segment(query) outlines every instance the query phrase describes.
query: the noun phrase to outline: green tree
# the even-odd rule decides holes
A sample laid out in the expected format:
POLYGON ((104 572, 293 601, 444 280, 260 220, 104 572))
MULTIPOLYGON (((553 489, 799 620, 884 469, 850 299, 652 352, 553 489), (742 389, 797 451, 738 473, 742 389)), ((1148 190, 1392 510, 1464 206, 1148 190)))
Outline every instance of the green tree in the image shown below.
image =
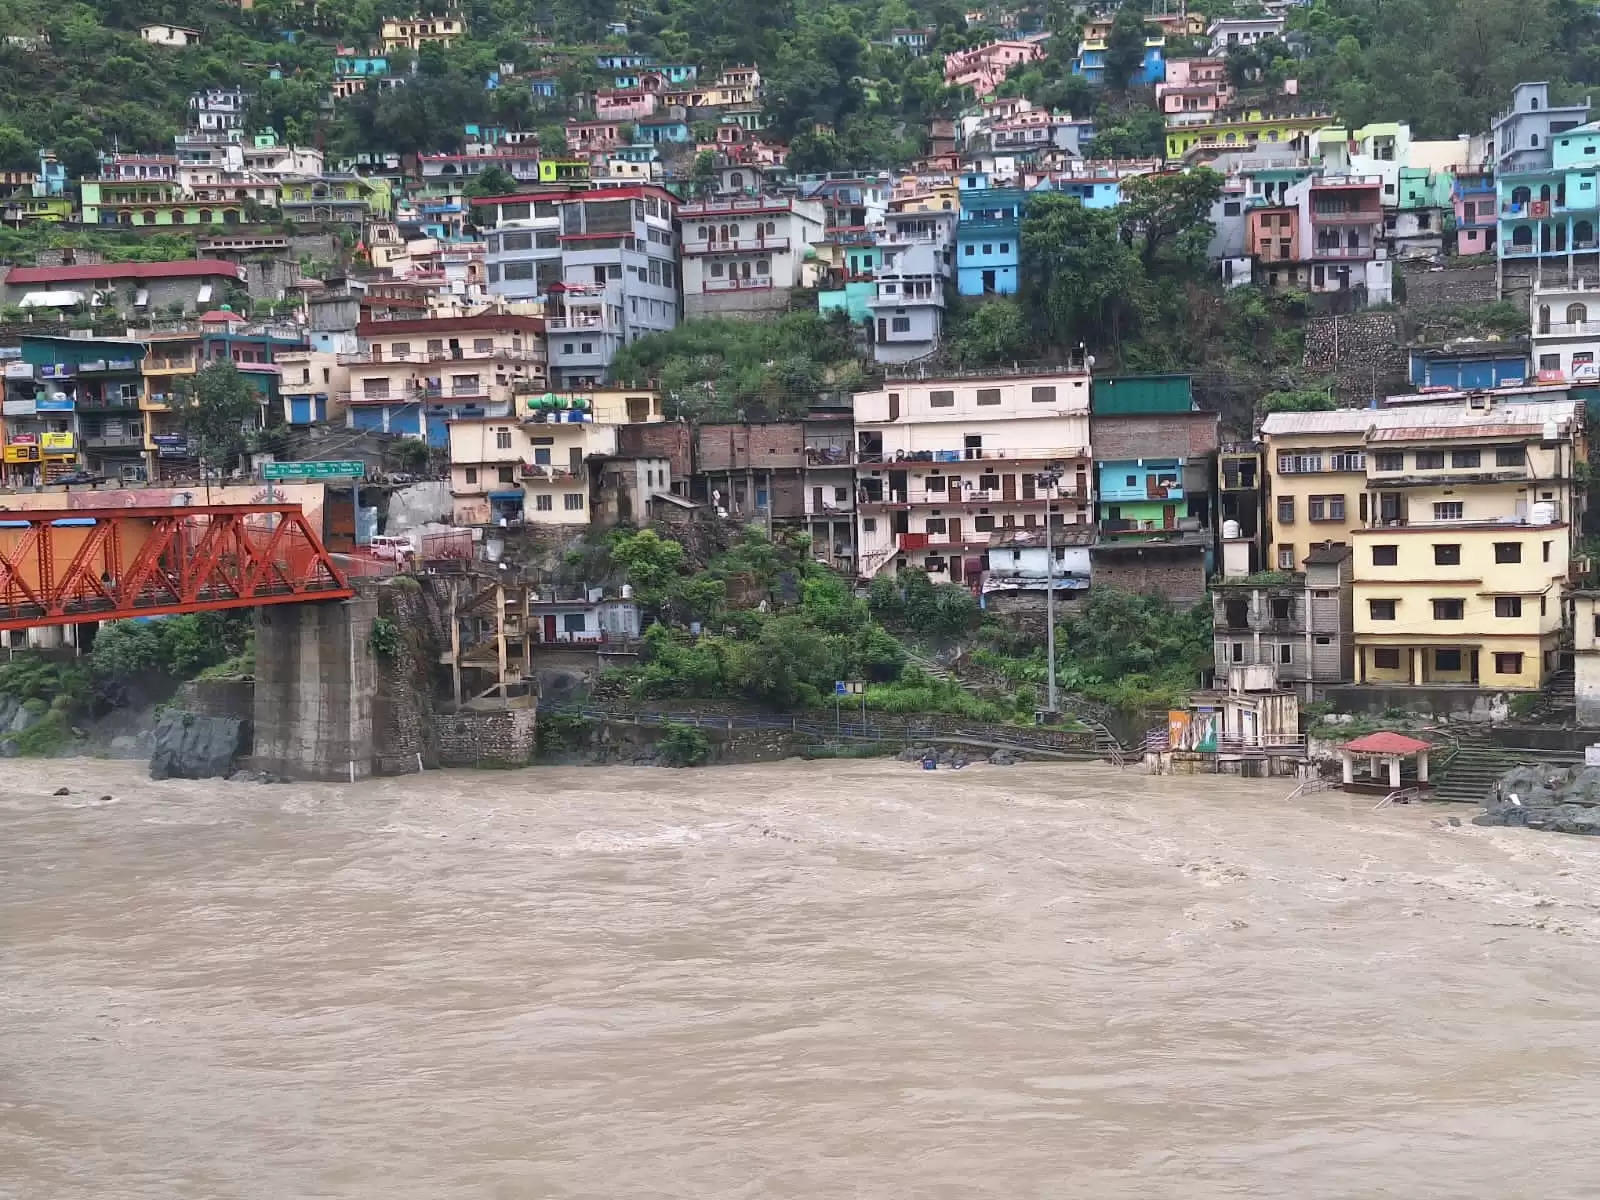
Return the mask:
POLYGON ((1119 345, 1132 314, 1133 299, 1145 280, 1140 256, 1121 238, 1119 217, 1114 210, 1087 210, 1075 199, 1052 192, 1031 197, 1021 227, 1021 291, 1023 307, 1033 316, 1041 341, 1063 347, 1082 342, 1092 347, 1119 345))
POLYGON ((231 361, 224 359, 211 363, 192 376, 177 392, 174 403, 174 414, 193 452, 203 465, 226 471, 245 449, 247 431, 259 425, 261 413, 259 393, 231 361))
POLYGON ((1104 59, 1104 81, 1107 87, 1124 92, 1142 68, 1146 52, 1145 42, 1148 32, 1142 10, 1133 4, 1125 4, 1117 13, 1107 37, 1104 59))
POLYGON ((996 298, 973 304, 951 331, 949 341, 950 354, 963 365, 991 365, 1015 361, 1029 356, 1032 347, 1027 318, 1018 302, 1009 298, 996 298))
POLYGON ((510 173, 501 167, 492 166, 473 177, 465 187, 464 192, 467 197, 474 198, 512 194, 519 190, 519 183, 510 173))
POLYGON ((717 156, 715 151, 706 150, 699 152, 696 156, 691 177, 696 192, 701 195, 708 194, 714 187, 717 176, 717 156))
POLYGON ((0 170, 13 171, 38 171, 38 147, 19 129, 10 125, 0 125, 0 170))
POLYGON ((654 530, 645 529, 632 533, 619 533, 613 536, 610 547, 612 558, 624 567, 638 603, 649 609, 659 609, 668 598, 668 590, 682 569, 685 557, 682 545, 674 540, 661 538, 654 530))
POLYGON ((1138 240, 1146 269, 1152 268, 1159 250, 1181 234, 1188 234, 1203 252, 1213 230, 1208 214, 1221 195, 1223 176, 1205 166, 1186 171, 1154 173, 1125 180, 1122 187, 1122 201, 1117 210, 1121 217, 1124 240, 1131 244, 1138 240))

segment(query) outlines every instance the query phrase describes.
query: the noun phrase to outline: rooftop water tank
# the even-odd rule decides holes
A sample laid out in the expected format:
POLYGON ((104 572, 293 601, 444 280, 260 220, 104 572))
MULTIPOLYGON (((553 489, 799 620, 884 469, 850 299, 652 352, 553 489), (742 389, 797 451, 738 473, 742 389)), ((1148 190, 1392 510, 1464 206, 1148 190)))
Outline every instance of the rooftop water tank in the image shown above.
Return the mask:
POLYGON ((1531 506, 1531 522, 1536 525, 1550 525, 1556 523, 1556 504, 1551 501, 1536 501, 1531 506))
POLYGON ((1241 529, 1238 520, 1229 519, 1224 521, 1222 527, 1222 536, 1226 539, 1236 539, 1241 537, 1241 529))

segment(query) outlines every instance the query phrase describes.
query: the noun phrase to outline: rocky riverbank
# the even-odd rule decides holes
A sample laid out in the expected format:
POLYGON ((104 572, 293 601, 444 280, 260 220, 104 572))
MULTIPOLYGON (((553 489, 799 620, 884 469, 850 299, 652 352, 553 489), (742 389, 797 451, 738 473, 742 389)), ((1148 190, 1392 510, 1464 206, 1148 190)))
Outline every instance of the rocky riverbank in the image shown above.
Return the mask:
POLYGON ((1479 825, 1518 827, 1567 833, 1600 835, 1600 766, 1576 766, 1570 768, 1520 767, 1507 772, 1500 780, 1483 813, 1473 820, 1479 825))

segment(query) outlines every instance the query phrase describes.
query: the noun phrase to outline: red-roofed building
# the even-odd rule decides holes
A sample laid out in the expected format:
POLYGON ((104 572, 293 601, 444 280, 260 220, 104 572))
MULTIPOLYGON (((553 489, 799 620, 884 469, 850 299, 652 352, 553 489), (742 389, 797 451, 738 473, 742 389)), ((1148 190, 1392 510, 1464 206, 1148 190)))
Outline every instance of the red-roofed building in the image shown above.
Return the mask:
POLYGON ((30 267, 12 267, 0 282, 4 303, 32 307, 39 306, 49 297, 48 307, 74 307, 108 309, 130 316, 148 316, 180 305, 187 312, 207 309, 221 303, 230 288, 244 284, 245 268, 216 258, 184 261, 30 267))

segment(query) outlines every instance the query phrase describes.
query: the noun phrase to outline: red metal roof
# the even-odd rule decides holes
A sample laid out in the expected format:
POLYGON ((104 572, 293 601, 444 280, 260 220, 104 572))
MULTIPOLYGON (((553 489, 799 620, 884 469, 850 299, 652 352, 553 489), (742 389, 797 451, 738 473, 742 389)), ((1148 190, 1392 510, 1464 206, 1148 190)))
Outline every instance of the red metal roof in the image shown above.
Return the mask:
POLYGON ((13 267, 3 281, 9 285, 42 284, 91 281, 103 279, 158 279, 213 276, 240 277, 240 268, 233 263, 218 259, 198 259, 178 261, 112 264, 72 265, 52 267, 13 267))
POLYGON ((1344 744, 1342 748, 1357 753, 1399 755, 1409 755, 1432 749, 1431 743, 1390 731, 1380 731, 1354 739, 1344 744))

